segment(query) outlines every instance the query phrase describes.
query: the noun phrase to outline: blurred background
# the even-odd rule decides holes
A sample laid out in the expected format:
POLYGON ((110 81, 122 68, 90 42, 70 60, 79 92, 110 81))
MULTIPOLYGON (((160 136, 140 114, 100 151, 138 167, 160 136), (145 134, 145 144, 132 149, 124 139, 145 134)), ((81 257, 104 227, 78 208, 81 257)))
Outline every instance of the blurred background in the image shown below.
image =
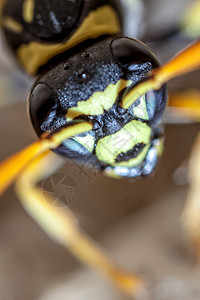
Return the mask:
MULTIPOLYGON (((149 295, 141 295, 140 300, 195 300, 200 299, 200 273, 191 243, 182 226, 181 217, 188 189, 187 168, 187 163, 194 140, 200 128, 199 124, 184 122, 180 124, 179 119, 173 118, 173 124, 166 124, 166 138, 164 154, 155 173, 147 179, 133 181, 112 179, 88 171, 68 161, 50 181, 41 182, 41 187, 50 191, 52 182, 60 194, 59 185, 60 180, 65 180, 67 189, 63 192, 73 212, 86 232, 99 243, 105 247, 115 260, 130 271, 144 275, 149 281, 149 295)), ((0 300, 61 300, 65 299, 82 300, 95 299, 99 300, 126 299, 116 291, 99 275, 83 266, 68 253, 65 249, 51 241, 27 214, 20 205, 12 187, 1 197, 0 206, 0 300)), ((127 0, 123 2, 127 20, 126 31, 128 35, 140 38, 148 43, 162 63, 171 57, 178 51, 196 39, 182 30, 181 34, 176 33, 181 26, 184 14, 193 1, 189 0, 151 0, 141 1, 127 0), (166 40, 162 40, 163 35, 171 37, 166 40)), ((31 126, 27 113, 26 101, 33 79, 27 77, 17 66, 7 48, 1 34, 0 47, 0 157, 1 161, 35 140, 36 136, 31 126)), ((198 71, 175 80, 169 83, 169 91, 182 90, 188 88, 200 88, 199 80, 200 72, 198 71)), ((170 118, 166 114, 165 121, 170 118)))

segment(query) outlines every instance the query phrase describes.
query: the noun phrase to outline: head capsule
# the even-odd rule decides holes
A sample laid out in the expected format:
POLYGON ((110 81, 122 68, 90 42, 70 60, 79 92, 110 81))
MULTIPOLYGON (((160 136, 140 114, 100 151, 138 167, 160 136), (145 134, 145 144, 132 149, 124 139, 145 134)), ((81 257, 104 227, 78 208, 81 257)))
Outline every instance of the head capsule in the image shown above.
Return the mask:
POLYGON ((127 109, 122 109, 120 104, 129 89, 143 79, 151 70, 159 65, 157 60, 148 47, 137 40, 117 36, 108 38, 82 49, 78 49, 76 53, 66 53, 66 57, 62 56, 62 61, 39 78, 31 91, 29 105, 31 120, 36 131, 39 136, 44 132, 51 132, 75 119, 81 119, 90 120, 93 124, 93 131, 75 136, 63 142, 56 151, 57 153, 93 168, 104 171, 107 175, 115 177, 135 177, 151 173, 162 151, 163 140, 162 135, 162 128, 160 120, 166 105, 166 87, 164 86, 158 91, 151 91, 140 97, 127 109))

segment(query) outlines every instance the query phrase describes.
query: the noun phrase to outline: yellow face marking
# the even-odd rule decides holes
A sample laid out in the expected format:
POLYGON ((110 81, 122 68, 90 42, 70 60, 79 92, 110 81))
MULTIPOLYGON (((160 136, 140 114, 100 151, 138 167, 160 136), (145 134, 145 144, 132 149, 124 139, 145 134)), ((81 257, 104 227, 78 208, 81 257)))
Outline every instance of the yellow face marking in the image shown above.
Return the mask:
POLYGON ((28 23, 32 23, 32 22, 34 18, 35 1, 36 0, 24 0, 23 7, 23 17, 24 21, 26 21, 28 23))
POLYGON ((89 14, 84 20, 78 29, 71 37, 68 41, 64 43, 54 44, 48 44, 36 42, 30 42, 29 44, 23 45, 18 48, 17 53, 19 59, 25 70, 29 73, 33 75, 37 72, 38 68, 46 63, 53 57, 75 46, 88 39, 92 38, 94 39, 104 34, 115 34, 120 32, 121 30, 119 22, 116 11, 112 7, 108 5, 104 5, 96 10, 89 13, 89 14))
POLYGON ((139 121, 134 120, 124 126, 121 130, 114 134, 103 138, 98 141, 96 149, 96 154, 99 160, 109 164, 112 166, 123 166, 132 167, 137 165, 143 161, 150 146, 151 128, 146 124, 139 121), (120 153, 124 153, 133 148, 137 143, 142 143, 146 144, 146 146, 137 157, 130 160, 118 163, 114 163, 117 157, 120 153))
POLYGON ((68 109, 66 116, 67 120, 71 120, 80 115, 100 115, 104 113, 104 110, 107 110, 111 108, 114 104, 120 92, 125 88, 132 84, 132 80, 122 80, 124 79, 120 80, 115 84, 111 84, 102 92, 100 91, 95 93, 86 101, 81 101, 77 102, 77 107, 73 107, 68 109))
POLYGON ((16 33, 21 33, 23 31, 23 27, 16 21, 10 17, 9 16, 5 16, 2 21, 2 23, 3 27, 4 27, 9 30, 16 33))
POLYGON ((84 137, 80 137, 78 136, 73 138, 73 140, 77 141, 80 144, 85 147, 88 151, 92 153, 94 149, 95 145, 95 141, 94 137, 89 134, 88 134, 84 137))
POLYGON ((130 90, 127 94, 128 95, 126 95, 123 97, 122 106, 124 109, 128 109, 131 105, 135 103, 142 94, 137 94, 137 98, 136 95, 133 100, 132 93, 130 90), (128 105, 124 105, 124 103, 126 104, 128 105))
POLYGON ((133 108, 133 115, 144 120, 149 120, 149 116, 148 115, 146 106, 145 95, 144 95, 140 97, 140 104, 137 106, 133 108))

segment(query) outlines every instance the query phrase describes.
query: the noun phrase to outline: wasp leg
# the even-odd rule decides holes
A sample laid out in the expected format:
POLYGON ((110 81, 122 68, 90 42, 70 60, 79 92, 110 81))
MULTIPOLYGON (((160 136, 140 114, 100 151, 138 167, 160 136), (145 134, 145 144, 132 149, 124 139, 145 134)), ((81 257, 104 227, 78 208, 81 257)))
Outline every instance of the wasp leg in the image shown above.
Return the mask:
MULTIPOLYGON (((195 246, 200 263, 200 187, 200 132, 194 144, 192 154, 190 159, 189 170, 189 177, 190 185, 187 197, 186 203, 183 214, 183 224, 185 228, 192 240, 195 246)), ((192 121, 196 122, 200 122, 200 91, 196 90, 186 91, 179 93, 170 94, 169 100, 169 104, 170 108, 177 110, 184 118, 188 118, 192 121)))
POLYGON ((16 187, 17 193, 23 206, 37 223, 38 223, 49 236, 65 247, 75 256, 81 261, 87 265, 101 272, 109 278, 119 288, 124 292, 133 295, 142 287, 143 281, 138 277, 123 271, 112 262, 100 247, 97 246, 80 228, 76 220, 68 207, 60 208, 53 206, 54 200, 51 196, 43 196, 43 191, 36 187, 37 183, 49 174, 50 168, 55 166, 55 162, 52 161, 48 151, 35 158, 26 168, 25 168, 16 183, 16 187))
POLYGON ((40 139, 27 147, 23 150, 12 156, 5 161, 0 164, 0 195, 6 190, 19 175, 25 166, 34 158, 50 149, 55 149, 65 140, 69 138, 74 135, 89 131, 94 127, 88 122, 84 122, 79 121, 75 122, 72 122, 50 134, 43 134, 40 139))
POLYGON ((190 161, 189 172, 189 177, 190 185, 187 197, 186 203, 183 214, 183 220, 184 226, 189 234, 189 235, 194 243, 197 253, 199 261, 200 263, 200 131, 194 145, 190 161))
POLYGON ((123 99, 121 105, 124 109, 128 108, 140 97, 150 90, 157 90, 161 88, 163 84, 174 78, 197 69, 200 68, 200 39, 198 41, 191 45, 169 61, 165 64, 159 68, 153 70, 151 74, 132 88, 123 99))
MULTIPOLYGON (((180 117, 180 121, 184 122, 186 120, 187 123, 188 121, 195 122, 200 122, 200 90, 194 90, 196 89, 192 90, 177 92, 170 93, 169 98, 168 105, 169 115, 171 111, 173 116, 174 113, 176 118, 177 115, 180 117)), ((169 116, 169 121, 171 118, 171 116, 169 116)), ((177 122, 177 119, 173 121, 177 122)))

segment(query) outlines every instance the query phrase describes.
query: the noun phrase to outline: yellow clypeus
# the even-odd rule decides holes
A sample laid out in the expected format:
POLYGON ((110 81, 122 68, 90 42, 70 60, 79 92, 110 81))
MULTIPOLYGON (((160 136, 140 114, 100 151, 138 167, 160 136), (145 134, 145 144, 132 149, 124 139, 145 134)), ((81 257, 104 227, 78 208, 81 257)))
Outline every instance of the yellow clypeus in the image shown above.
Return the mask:
POLYGON ((151 133, 151 128, 145 123, 140 122, 134 120, 127 124, 119 131, 114 134, 105 137, 99 140, 96 147, 96 155, 99 160, 108 164, 112 166, 118 166, 133 167, 141 163, 144 159, 150 147, 151 133), (143 149, 138 155, 138 156, 128 161, 121 162, 117 163, 115 162, 118 155, 124 153, 134 148, 133 147, 139 143, 142 143, 146 145, 143 149))

